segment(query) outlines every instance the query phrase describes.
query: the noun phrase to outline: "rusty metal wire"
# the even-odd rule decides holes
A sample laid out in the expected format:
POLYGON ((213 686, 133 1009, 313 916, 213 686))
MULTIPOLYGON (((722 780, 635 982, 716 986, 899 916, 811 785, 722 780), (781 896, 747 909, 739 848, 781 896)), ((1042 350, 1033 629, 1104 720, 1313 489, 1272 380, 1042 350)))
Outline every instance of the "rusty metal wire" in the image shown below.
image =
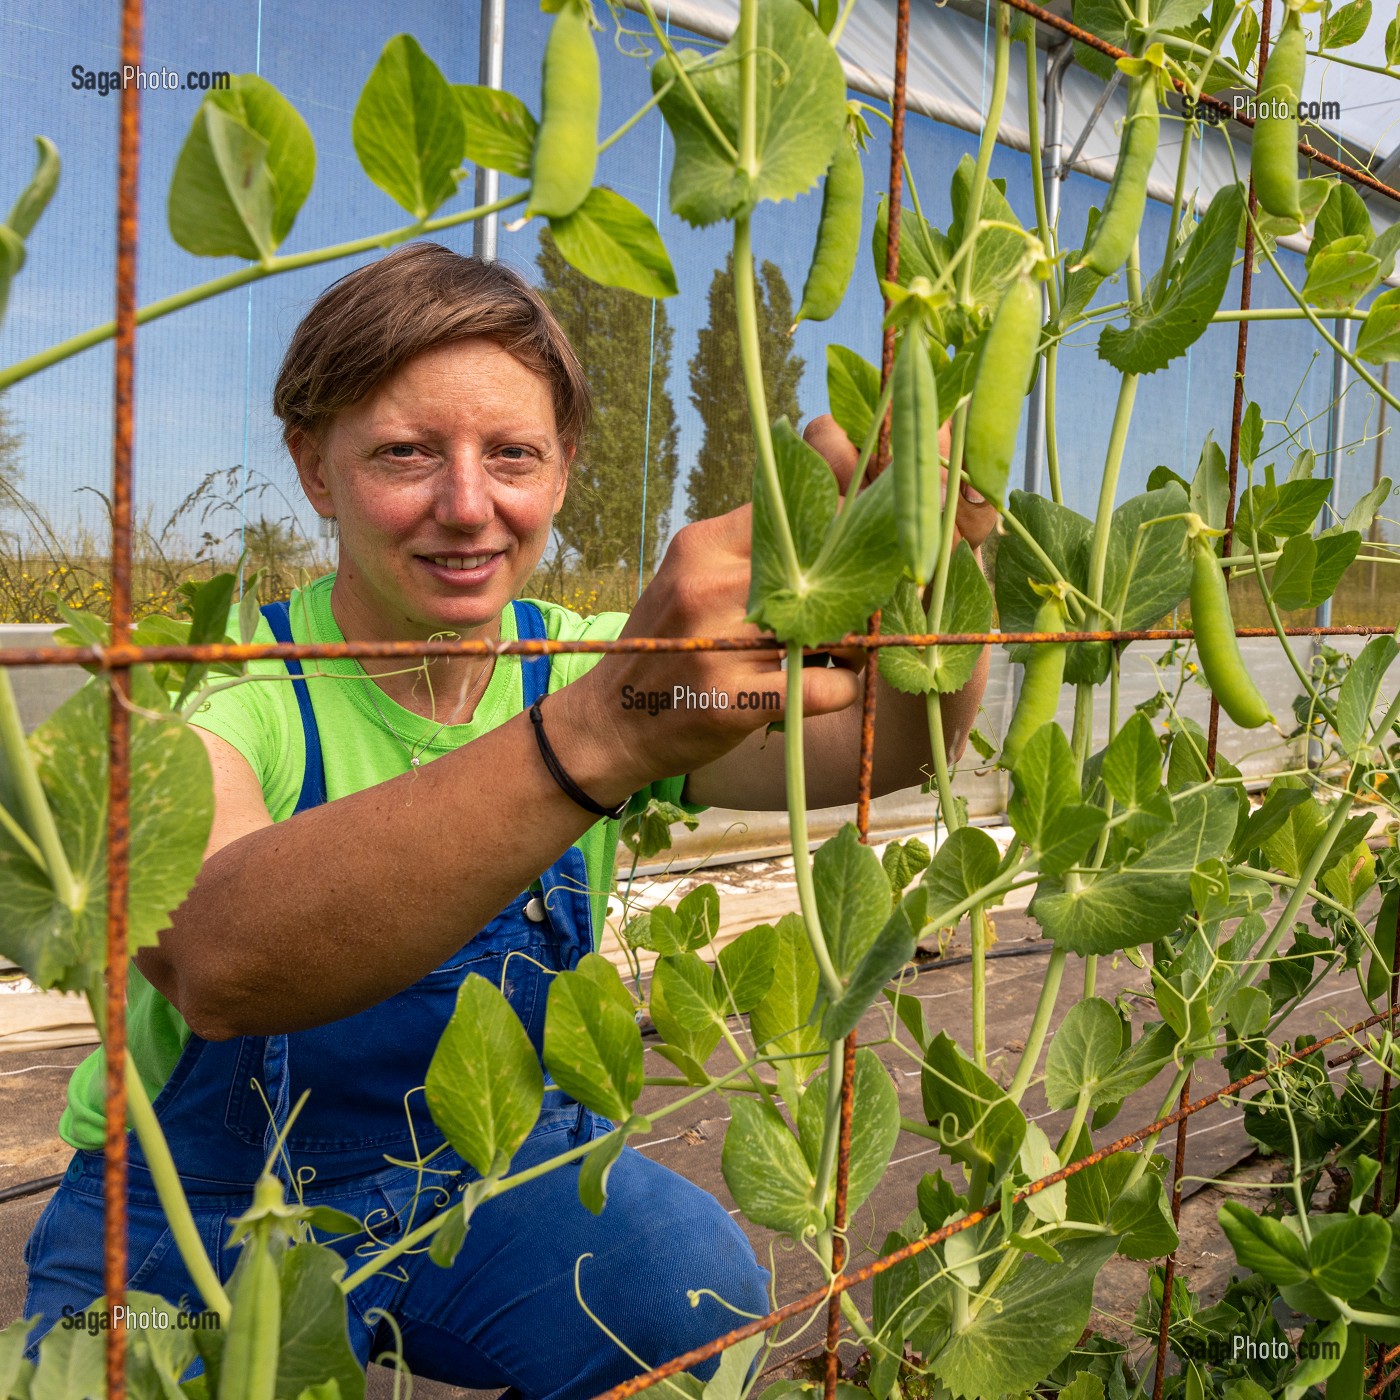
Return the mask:
MULTIPOLYGON (((488 641, 484 640, 368 641, 329 643, 269 643, 151 646, 121 645, 0 648, 0 667, 74 665, 109 671, 139 664, 192 662, 208 663, 298 659, 418 659, 424 657, 478 655, 618 654, 765 651, 779 657, 783 646, 769 636, 732 636, 724 637, 638 637, 603 640, 488 641)), ((1194 632, 1185 628, 1049 632, 1001 631, 906 634, 849 634, 824 646, 803 648, 807 655, 854 648, 872 650, 887 646, 924 648, 937 645, 993 645, 1019 643, 1115 642, 1192 640, 1194 632)), ((1349 624, 1322 626, 1286 626, 1280 630, 1287 636, 1370 636, 1395 634, 1399 628, 1384 624, 1349 624)), ((1246 638, 1275 637, 1275 628, 1258 626, 1235 628, 1237 637, 1246 638)))
MULTIPOLYGON (((140 150, 139 89, 124 85, 120 104, 112 522, 112 637, 107 647, 0 648, 0 667, 82 664, 112 676, 109 740, 107 967, 105 1007, 106 1087, 104 1281, 108 1298, 124 1297, 126 1284, 125 1000, 128 958, 126 905, 129 873, 129 668, 150 663, 516 654, 741 651, 776 651, 773 639, 757 636, 714 638, 631 638, 602 642, 358 642, 330 644, 140 647, 131 645, 131 514, 135 331, 136 327, 137 187, 140 150)), ((601 1400, 624 1400, 791 1316, 828 1303, 826 1397, 834 1397, 840 1294, 999 1211, 998 1201, 851 1274, 843 1272, 845 1203, 849 1171, 850 1125, 855 1036, 846 1045, 837 1176, 837 1224, 832 1283, 608 1392, 601 1400)), ((1014 1203, 1139 1142, 1334 1041, 1394 1016, 1398 977, 1392 976, 1390 1008, 1197 1101, 1162 1118, 1037 1181, 1010 1198, 1014 1203)), ((1190 639, 1190 630, 1165 628, 1049 634, 1014 632, 879 635, 877 614, 867 635, 844 638, 842 644, 866 648, 1052 641, 1170 641, 1190 639)), ((897 270, 902 167, 903 81, 910 4, 899 0, 888 258, 897 270)), ((118 1314, 107 1333, 106 1380, 109 1400, 124 1400, 125 1325, 118 1314)), ((1115 59, 1125 53, 1028 0, 1002 1, 1115 59)), ((861 755, 862 837, 867 835, 873 724, 873 668, 868 668, 861 755)), ((122 0, 122 62, 139 68, 142 44, 143 0, 122 0)), ((1300 154, 1395 200, 1400 194, 1371 175, 1299 142, 1300 154)), ((1247 324, 1241 322, 1231 458, 1232 515, 1247 324)), ((1370 625, 1284 628, 1285 636, 1378 635, 1394 629, 1370 625)), ((1248 127, 1254 123, 1217 99, 1203 96, 1200 103, 1248 127)), ((882 429, 876 468, 888 458, 888 428, 882 429)), ((1242 305, 1247 306, 1251 258, 1246 248, 1242 305)), ((1271 628, 1240 628, 1240 637, 1275 635, 1271 628)), ((886 334, 883 373, 890 373, 893 344, 886 334)), ((1215 746, 1219 710, 1212 700, 1211 752, 1215 746)), ((1182 1173, 1184 1140, 1178 1139, 1177 1182, 1182 1173)), ((1398 1347, 1383 1357, 1378 1369, 1400 1355, 1398 1347)), ((1163 1298, 1165 1333, 1171 1285, 1163 1298)), ((1262 43, 1268 43, 1267 0, 1262 43)), ((1376 1395, 1397 1372, 1372 1389, 1376 1395)))
MULTIPOLYGON (((1116 60, 1130 56, 1127 51, 1106 41, 1030 0, 1000 0, 1046 26, 1067 34, 1078 42, 1116 60)), ((1384 183, 1367 171, 1321 152, 1307 142, 1299 140, 1298 151, 1305 159, 1319 164, 1395 201, 1400 202, 1400 191, 1384 183)), ((1251 128, 1256 124, 1254 118, 1234 111, 1232 104, 1203 93, 1198 100, 1198 107, 1208 108, 1242 126, 1251 128)), ((1173 86, 1180 92, 1184 92, 1186 84, 1172 77, 1173 86)), ((1263 38, 1267 41, 1267 30, 1262 24, 1263 38)))
MULTIPOLYGON (((910 0, 897 0, 896 37, 891 112, 891 126, 885 281, 896 284, 899 270, 910 13, 910 0)), ((839 1278, 847 1259, 848 1196, 857 1037, 854 1029, 844 1038, 833 1217, 831 1271, 839 1278)), ((877 693, 878 666, 866 665, 863 680, 857 783, 856 822, 860 843, 868 845, 877 693)), ((824 1366, 824 1400, 836 1400, 840 1371, 841 1297, 833 1292, 827 1306, 824 1366)), ((880 425, 877 451, 868 478, 885 469, 889 459, 891 412, 887 411, 880 425)), ((882 345, 881 393, 894 373, 895 327, 885 328, 882 345)), ((878 635, 881 629, 881 611, 877 609, 868 622, 869 634, 878 635)), ((853 481, 849 489, 854 494, 862 484, 853 481)), ((890 310, 890 297, 885 297, 885 310, 890 310)))
MULTIPOLYGON (((105 1009, 105 1087, 103 1259, 105 1295, 110 1302, 124 1300, 127 1286, 126 1015, 130 825, 130 670, 117 665, 113 672, 109 704, 105 1009)), ((120 94, 117 215, 113 464, 111 510, 111 641, 118 647, 126 645, 131 624, 134 371, 137 298, 138 191, 140 143, 140 87, 135 82, 124 83, 120 94)), ((109 1312, 105 1354, 106 1392, 110 1400, 125 1400, 126 1311, 109 1312)), ((123 0, 120 53, 125 72, 140 71, 143 34, 143 0, 123 0)))
MULTIPOLYGON (((1000 1213, 1002 1203, 999 1199, 876 1260, 770 1312, 597 1396, 593 1400, 627 1400, 668 1378, 694 1368, 740 1342, 824 1304, 832 1292, 845 1292, 957 1234, 1000 1213)), ((1393 1016, 1400 1008, 1393 1003, 1389 1008, 1313 1042, 1300 1051, 1287 1053, 1259 1070, 1242 1077, 1169 1114, 1127 1134, 1033 1182, 1009 1197, 1014 1205, 1141 1142, 1293 1064, 1309 1058, 1328 1045, 1350 1037, 1393 1016)))

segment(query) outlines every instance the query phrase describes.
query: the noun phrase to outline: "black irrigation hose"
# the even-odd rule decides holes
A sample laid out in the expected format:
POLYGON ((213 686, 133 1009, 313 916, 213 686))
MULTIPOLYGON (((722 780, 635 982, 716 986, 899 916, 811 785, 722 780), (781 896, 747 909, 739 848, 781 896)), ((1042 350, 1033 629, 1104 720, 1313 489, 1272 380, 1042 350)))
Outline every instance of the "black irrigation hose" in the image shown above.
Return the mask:
MULTIPOLYGON (((1056 945, 1048 939, 988 949, 982 956, 987 959, 1049 954, 1056 945)), ((962 954, 951 956, 941 956, 927 955, 921 958, 916 950, 914 961, 918 975, 948 967, 967 964, 973 961, 973 954, 962 954)))
POLYGON ((0 1205, 41 1193, 58 1186, 64 1179, 64 1173, 48 1176, 0 1189, 0 1205))

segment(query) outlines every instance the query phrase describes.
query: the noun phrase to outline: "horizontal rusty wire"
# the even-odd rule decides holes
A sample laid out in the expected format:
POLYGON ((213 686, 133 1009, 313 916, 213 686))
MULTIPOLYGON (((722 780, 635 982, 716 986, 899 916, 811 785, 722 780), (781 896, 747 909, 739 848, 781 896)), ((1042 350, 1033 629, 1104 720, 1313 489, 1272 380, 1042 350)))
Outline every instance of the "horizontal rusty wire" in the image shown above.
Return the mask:
MULTIPOLYGON (((1030 0, 1001 0, 1006 4, 1028 15, 1040 23, 1065 33, 1078 42, 1116 60, 1131 56, 1127 51, 1093 34, 1030 0)), ((1322 165, 1400 203, 1400 191, 1384 183, 1368 172, 1318 150, 1305 141, 1299 140, 1298 151, 1305 159, 1322 165)), ((1197 100, 1197 107, 1207 108, 1240 125, 1251 128, 1256 124, 1254 118, 1235 112, 1231 103, 1203 93, 1197 100)), ((1186 86, 1180 79, 1172 78, 1173 85, 1180 92, 1184 92, 1186 86)))
MULTIPOLYGON (((785 645, 770 636, 738 637, 641 637, 612 639, 493 641, 486 640, 364 641, 329 643, 271 643, 141 646, 131 645, 0 648, 0 667, 78 665, 106 670, 140 664, 194 662, 210 664, 293 659, 419 658, 424 657, 482 655, 625 654, 748 651, 783 651, 785 645)), ((1193 630, 1183 628, 1051 632, 1000 631, 911 634, 851 634, 820 646, 803 648, 805 654, 819 654, 839 649, 1030 643, 1114 642, 1193 640, 1193 630)), ((1395 634, 1400 628, 1383 624, 1320 625, 1283 627, 1286 636, 1367 636, 1395 634)), ((1236 628, 1240 638, 1274 637, 1275 629, 1263 626, 1236 628)))
MULTIPOLYGON (((1000 1199, 910 1243, 853 1272, 835 1277, 828 1286, 815 1290, 671 1360, 598 1395, 594 1400, 626 1400, 677 1374, 701 1364, 738 1343, 825 1303, 831 1296, 845 1292, 957 1234, 1000 1213, 1000 1199)), ((1242 1077, 1174 1111, 1033 1182, 1011 1196, 1011 1204, 1018 1203, 1146 1139, 1290 1065, 1307 1059, 1328 1045, 1382 1022, 1400 1010, 1394 1003, 1386 1009, 1280 1058, 1258 1071, 1242 1077)))

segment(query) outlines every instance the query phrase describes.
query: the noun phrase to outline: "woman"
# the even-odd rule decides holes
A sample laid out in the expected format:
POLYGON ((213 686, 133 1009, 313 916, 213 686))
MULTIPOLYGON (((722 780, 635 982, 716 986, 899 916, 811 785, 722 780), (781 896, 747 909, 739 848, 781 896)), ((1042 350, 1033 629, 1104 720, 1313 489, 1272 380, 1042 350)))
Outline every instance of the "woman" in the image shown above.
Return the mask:
MULTIPOLYGON (((620 704, 625 688, 784 692, 774 653, 440 658, 410 670, 386 661, 307 663, 315 683, 243 685, 218 694, 196 719, 215 774, 215 820, 202 875, 159 946, 138 953, 131 994, 131 1045, 217 1269, 227 1278, 238 1252, 226 1242, 290 1102, 311 1091, 286 1143, 294 1169, 315 1171, 303 1194, 363 1219, 367 1233, 335 1244, 347 1256, 392 1242, 439 1203, 408 1162, 442 1144, 419 1090, 462 979, 476 972, 502 986, 539 1047, 550 970, 570 967, 594 944, 612 875, 618 811, 649 796, 753 809, 784 807, 782 739, 763 737, 772 709, 667 709, 641 723, 620 704)), ((565 337, 540 299, 511 271, 420 242, 334 283, 299 325, 282 366, 273 402, 311 507, 338 525, 339 567, 267 614, 260 640, 390 639, 729 635, 745 632, 750 508, 680 530, 633 613, 581 618, 558 606, 516 601, 544 551, 590 409, 587 385, 565 337)), ((480 1208, 450 1269, 412 1253, 350 1294, 351 1345, 366 1363, 390 1338, 366 1316, 377 1307, 398 1319, 408 1367, 424 1376, 533 1397, 585 1397, 726 1329, 734 1316, 705 1293, 693 1308, 686 1290, 708 1289, 749 1314, 767 1310, 765 1279, 743 1234, 712 1197, 630 1148, 611 1171, 609 1207, 596 1218, 579 1205, 576 1169, 557 1170, 480 1208)), ((54 1317, 101 1294, 102 1067, 95 1055, 75 1072, 60 1132, 79 1150, 29 1242, 28 1316, 54 1317)), ((861 677, 850 667, 804 670, 811 802, 824 806, 853 798, 861 677)), ((198 1304, 132 1137, 130 1287, 198 1304)), ((909 785, 928 756, 923 700, 883 693, 875 790, 909 785)), ((555 1088, 513 1169, 542 1161, 607 1129, 555 1088)), ((985 663, 963 693, 943 698, 954 755, 962 750, 985 683, 985 663)), ((808 431, 845 482, 856 466, 850 445, 828 419, 808 431)), ((452 1200, 474 1173, 446 1148, 429 1174, 452 1200)), ((993 523, 988 505, 959 502, 960 529, 977 546, 993 523)), ((301 668, 266 662, 252 672, 282 677, 301 668)))

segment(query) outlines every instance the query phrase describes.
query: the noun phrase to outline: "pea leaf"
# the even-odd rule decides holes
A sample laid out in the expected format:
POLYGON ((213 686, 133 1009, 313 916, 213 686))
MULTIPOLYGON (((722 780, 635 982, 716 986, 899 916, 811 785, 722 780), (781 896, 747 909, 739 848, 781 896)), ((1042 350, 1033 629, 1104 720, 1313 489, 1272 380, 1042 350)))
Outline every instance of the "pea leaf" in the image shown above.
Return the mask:
POLYGON ((831 413, 850 441, 859 451, 872 426, 880 391, 880 371, 852 350, 831 343, 826 350, 828 400, 831 413))
MULTIPOLYGON (((992 595, 982 571, 966 541, 959 541, 951 560, 945 610, 941 626, 933 630, 924 611, 919 590, 909 579, 901 579, 883 611, 885 631, 918 635, 935 630, 943 632, 980 632, 990 629, 993 613, 992 595)), ((982 648, 976 645, 939 645, 927 648, 883 647, 879 653, 880 675, 890 686, 907 693, 953 692, 962 688, 971 676, 982 648)))
POLYGON ((1309 531, 1330 493, 1330 481, 1325 478, 1293 480, 1271 488, 1268 484, 1254 486, 1242 494, 1235 526, 1235 538, 1244 544, 1252 543, 1252 532, 1258 531, 1260 549, 1272 549, 1276 538, 1286 538, 1309 531))
POLYGON ((1309 269, 1302 293, 1307 301, 1322 310, 1342 310, 1352 307, 1378 280, 1380 273, 1380 260, 1370 253, 1356 249, 1339 249, 1329 248, 1316 255, 1309 269))
POLYGON ((1173 1221, 1162 1179, 1157 1174, 1149 1172, 1114 1193, 1108 1226, 1120 1237, 1117 1252, 1127 1258, 1142 1260, 1158 1258, 1175 1250, 1179 1242, 1179 1235, 1173 1221))
POLYGON ((640 1029, 630 1008, 588 976, 576 971, 562 971, 555 976, 549 988, 544 1036, 544 1062, 555 1082, 569 1095, 603 1117, 619 1121, 628 1117, 643 1084, 643 1054, 640 1029))
POLYGON ((1372 15, 1372 0, 1352 0, 1325 16, 1320 34, 1319 47, 1324 49, 1337 48, 1353 45, 1364 36, 1372 15))
POLYGON ((897 904, 849 977, 844 995, 827 1009, 822 1019, 822 1032, 829 1040, 843 1037, 856 1027, 865 1011, 887 985, 912 958, 919 938, 927 924, 928 891, 922 886, 912 891, 897 904))
POLYGON ((269 142, 215 103, 210 97, 200 106, 178 158, 169 191, 167 214, 172 239, 187 251, 200 256, 234 256, 256 261, 272 257, 277 243, 273 230, 276 195, 269 165, 269 142))
POLYGON ((881 864, 890 882, 894 900, 898 900, 901 891, 930 864, 931 856, 928 847, 918 838, 914 837, 903 841, 890 841, 881 856, 881 864))
POLYGON ((1282 556, 1275 565, 1272 580, 1275 602, 1283 609, 1314 608, 1334 592, 1342 575, 1356 557, 1361 543, 1361 532, 1353 530, 1315 539, 1309 534, 1294 535, 1285 541, 1282 556))
POLYGON ((1245 6, 1241 14, 1239 22, 1230 40, 1240 70, 1247 72, 1254 62, 1258 54, 1260 29, 1258 18, 1251 6, 1245 6))
POLYGON ((568 263, 598 285, 621 288, 645 297, 664 298, 678 293, 674 271, 662 240, 650 218, 635 205, 606 187, 594 186, 576 211, 562 218, 550 218, 549 226, 559 251, 568 263))
POLYGON ((1236 805, 1232 792, 1215 788, 1183 798, 1174 805, 1174 825, 1148 841, 1140 854, 1084 882, 1073 892, 1054 879, 1042 880, 1028 911, 1058 945, 1080 953, 1107 953, 1147 942, 1172 931, 1191 904, 1190 874, 1203 861, 1223 856, 1235 832, 1236 805))
POLYGON ((1390 68, 1400 66, 1400 7, 1397 7, 1397 18, 1391 20, 1386 29, 1384 42, 1385 50, 1385 67, 1390 68))
POLYGON ((1384 1217, 1374 1214, 1361 1215, 1342 1214, 1322 1217, 1307 1248, 1308 1267, 1314 1282, 1325 1291, 1345 1300, 1360 1298, 1376 1283, 1390 1251, 1391 1243, 1391 1227, 1384 1217))
POLYGON ((582 1204, 594 1215, 601 1214, 607 1202, 607 1186, 611 1170, 619 1157, 629 1137, 650 1129, 650 1121, 639 1115, 632 1115, 604 1137, 597 1146, 582 1160, 579 1176, 579 1193, 582 1204))
POLYGON ((659 104, 676 143, 670 193, 672 211, 696 227, 742 216, 762 201, 790 199, 814 187, 824 174, 846 127, 846 91, 842 65, 812 16, 798 0, 770 0, 759 11, 755 44, 755 173, 749 174, 738 162, 741 60, 738 34, 720 50, 705 57, 689 49, 676 55, 689 74, 691 88, 725 139, 721 142, 685 87, 674 81, 674 60, 663 56, 652 67, 653 92, 672 84, 659 104))
POLYGON ((57 148, 49 138, 37 135, 34 139, 37 150, 35 170, 29 183, 17 198, 5 221, 6 226, 20 240, 27 239, 50 201, 58 185, 61 166, 57 148))
POLYGON ((653 1021, 666 1040, 684 1046, 686 1036, 707 1038, 712 1028, 717 1044, 722 1011, 716 995, 712 969, 692 952, 659 958, 653 974, 650 1009, 653 1021))
POLYGON ((1188 510, 1188 499, 1179 484, 1173 484, 1135 496, 1113 510, 1104 577, 1104 600, 1120 615, 1123 628, 1138 628, 1151 624, 1171 611, 1188 594, 1191 576, 1190 556, 1185 548, 1186 522, 1161 518, 1180 514, 1188 510))
POLYGON ((779 951, 779 937, 772 925, 762 924, 746 931, 720 951, 714 976, 715 1001, 728 1012, 749 1013, 766 995, 774 979, 779 951))
POLYGON ((1014 794, 1008 806, 1008 819, 1020 838, 1036 853, 1039 869, 1046 875, 1059 875, 1079 860, 1103 827, 1106 817, 1101 808, 1081 801, 1080 785, 1068 740, 1058 724, 1048 722, 1027 741, 1013 771, 1014 794))
POLYGON ((838 975, 845 979, 854 969, 885 923, 890 907, 890 884, 873 849, 861 843, 855 824, 847 822, 836 835, 819 847, 813 859, 813 881, 822 930, 838 975))
MULTIPOLYGON (((106 688, 94 683, 81 688, 28 737, 40 781, 76 882, 85 897, 76 911, 61 903, 46 873, 0 827, 0 951, 41 987, 84 992, 105 961, 107 752, 108 702, 106 688)), ((204 746, 187 726, 165 713, 167 703, 147 671, 133 672, 134 709, 131 718, 131 843, 128 938, 132 950, 154 945, 195 881, 212 821, 212 786, 204 746)), ((0 763, 0 787, 8 783, 0 763)))
POLYGON ((994 839, 980 827, 964 826, 951 833, 938 847, 921 884, 929 899, 928 919, 937 927, 947 927, 944 912, 962 903, 971 895, 991 882, 1000 862, 1000 853, 994 839))
POLYGON ((333 1384, 341 1400, 364 1400, 365 1372, 352 1348, 348 1334, 346 1301, 338 1283, 345 1270, 345 1260, 327 1245, 304 1243, 291 1246, 283 1255, 279 1265, 282 1299, 281 1331, 278 1346, 276 1394, 297 1395, 319 1383, 333 1384))
POLYGON ((821 456, 801 440, 784 418, 775 425, 773 434, 782 502, 772 499, 764 471, 755 471, 752 546, 753 558, 748 620, 769 629, 784 642, 814 646, 863 628, 869 616, 889 598, 902 568, 896 547, 892 473, 884 473, 836 515, 838 494, 835 477, 821 456), (795 547, 800 577, 789 578, 778 534, 778 511, 785 510, 795 547))
MULTIPOLYGON (((991 312, 999 304, 1005 287, 1016 274, 1024 255, 1025 239, 1010 228, 991 228, 983 231, 977 239, 972 288, 972 303, 991 312)), ((954 247, 961 246, 970 211, 969 207, 976 164, 970 155, 964 154, 954 172, 950 192, 953 215, 947 236, 954 247)), ((1003 193, 992 180, 986 180, 979 218, 1020 227, 1020 222, 1003 193)))
POLYGON ((438 1044, 426 1075, 425 1096, 432 1116, 455 1150, 483 1177, 505 1168, 538 1119, 543 1097, 543 1072, 526 1030, 498 987, 483 977, 469 975, 459 987, 455 1010, 438 1044))
POLYGON ((1201 337, 1218 307, 1229 280, 1235 248, 1236 232, 1243 208, 1241 188, 1232 183, 1219 189, 1180 255, 1163 277, 1159 272, 1148 291, 1146 314, 1126 328, 1106 326, 1099 337, 1098 356, 1123 373, 1150 373, 1164 368, 1201 337))
POLYGON ((1238 1201, 1226 1201, 1219 1210, 1218 1222, 1234 1250, 1239 1263, 1279 1286, 1301 1283, 1309 1277, 1307 1252, 1300 1237, 1278 1220, 1258 1216, 1238 1201))
MULTIPOLYGON (((907 287, 915 277, 922 276, 935 283, 944 271, 953 248, 945 235, 930 225, 914 210, 906 206, 901 209, 900 228, 898 284, 907 287)), ((888 197, 882 194, 878 203, 871 247, 872 261, 877 279, 884 280, 886 272, 888 229, 888 197)))
POLYGON ((1044 1086, 1047 1104, 1053 1109, 1070 1108, 1082 1093, 1087 1094, 1092 1108, 1100 1086, 1118 1059, 1122 1042, 1122 1022, 1111 1004, 1101 997, 1090 997, 1071 1006, 1053 1039, 1047 1054, 1044 1086))
POLYGON ((826 1043, 818 1026, 810 1022, 819 986, 819 975, 801 916, 788 913, 775 926, 778 940, 773 979, 765 995, 750 1013, 750 1030, 758 1048, 772 1054, 801 1056, 797 1059, 776 1061, 775 1068, 784 1101, 789 1104, 800 1102, 804 1081, 821 1065, 826 1043))
POLYGON ((1393 636, 1383 635, 1371 638, 1350 666, 1340 688, 1336 703, 1336 713, 1338 737, 1348 758, 1355 759, 1368 738, 1381 683, 1400 650, 1393 636))
POLYGON ((463 111, 466 135, 465 157, 469 163, 525 179, 529 179, 531 157, 538 124, 521 100, 506 91, 478 85, 453 85, 463 111))
MULTIPOLYGON (((847 1212, 854 1212, 868 1198, 884 1174, 900 1132, 899 1097, 888 1072, 872 1049, 864 1048, 856 1050, 851 1123, 851 1146, 847 1212)), ((797 1122, 800 1147, 815 1178, 826 1124, 828 1068, 816 1076, 798 1111, 797 1122)), ((823 1208, 829 1207, 836 1191, 833 1178, 823 1208)))
POLYGON ((1400 289, 1392 289, 1377 296, 1371 304, 1357 340, 1356 353, 1360 358, 1377 364, 1400 359, 1400 289))
POLYGON ((798 1142, 779 1114, 769 1103, 736 1097, 731 1101, 731 1120, 723 1143, 721 1167, 727 1187, 748 1220, 800 1239, 808 1230, 819 1230, 825 1226, 825 1213, 813 1200, 817 1173, 808 1165, 798 1142))
POLYGON ((619 830, 619 839, 641 860, 647 860, 672 847, 671 828, 679 823, 692 832, 698 826, 699 818, 679 806, 653 797, 640 812, 630 813, 624 817, 619 830))
POLYGON ((990 1168, 992 1181, 999 1180, 1014 1162, 1025 1136, 1026 1120, 1020 1108, 994 1080, 967 1058, 942 1030, 928 1045, 921 1080, 924 1111, 937 1139, 951 1158, 967 1166, 983 1165, 990 1168))
POLYGON ((39 1345, 38 1366, 25 1393, 26 1400, 97 1400, 106 1394, 104 1336, 99 1332, 56 1326, 45 1335, 39 1345))
POLYGON ((947 1344, 927 1361, 934 1375, 956 1395, 985 1398, 1028 1391, 1070 1352, 1089 1319, 1096 1273, 1114 1250, 1114 1236, 1079 1239, 1057 1232, 1049 1241, 1063 1260, 1058 1265, 1026 1253, 997 1286, 987 1305, 964 1328, 951 1330, 947 1344))
POLYGON ((352 139, 359 161, 369 179, 416 219, 425 219, 456 193, 466 149, 466 127, 460 97, 411 34, 399 34, 387 42, 360 95, 352 121, 352 139))

